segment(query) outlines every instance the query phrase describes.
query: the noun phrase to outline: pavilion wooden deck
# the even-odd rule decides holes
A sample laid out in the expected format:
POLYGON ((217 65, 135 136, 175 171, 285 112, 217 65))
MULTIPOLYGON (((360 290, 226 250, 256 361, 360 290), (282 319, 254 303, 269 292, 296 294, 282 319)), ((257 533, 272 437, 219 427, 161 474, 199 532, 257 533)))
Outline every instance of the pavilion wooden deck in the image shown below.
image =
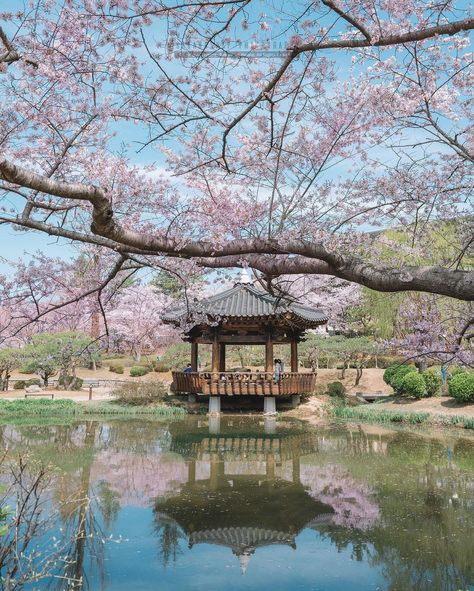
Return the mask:
POLYGON ((220 372, 216 373, 200 372, 173 372, 173 389, 175 393, 199 394, 211 396, 282 396, 299 395, 313 392, 316 380, 316 373, 283 372, 278 380, 274 379, 274 373, 242 372, 220 372))

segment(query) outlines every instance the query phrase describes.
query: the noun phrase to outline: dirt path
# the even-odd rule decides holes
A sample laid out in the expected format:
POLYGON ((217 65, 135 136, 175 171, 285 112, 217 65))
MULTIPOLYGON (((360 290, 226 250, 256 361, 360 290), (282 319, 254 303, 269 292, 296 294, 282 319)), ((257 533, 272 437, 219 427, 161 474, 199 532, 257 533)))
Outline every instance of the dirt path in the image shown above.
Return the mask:
POLYGON ((445 416, 456 415, 474 418, 474 404, 462 404, 458 403, 452 398, 445 396, 416 400, 410 399, 395 399, 387 402, 379 403, 372 405, 374 409, 399 411, 406 412, 428 412, 434 415, 440 415, 445 416))
MULTIPOLYGON (((89 402, 89 388, 78 391, 61 391, 54 389, 47 389, 42 391, 41 396, 36 396, 28 397, 28 399, 48 398, 51 399, 51 395, 54 394, 54 400, 69 399, 78 402, 89 402)), ((110 392, 112 388, 108 387, 101 387, 99 388, 94 388, 92 394, 92 401, 98 401, 111 400, 110 392)), ((0 393, 0 400, 7 400, 9 401, 21 399, 25 399, 25 390, 8 390, 10 391, 0 393)))

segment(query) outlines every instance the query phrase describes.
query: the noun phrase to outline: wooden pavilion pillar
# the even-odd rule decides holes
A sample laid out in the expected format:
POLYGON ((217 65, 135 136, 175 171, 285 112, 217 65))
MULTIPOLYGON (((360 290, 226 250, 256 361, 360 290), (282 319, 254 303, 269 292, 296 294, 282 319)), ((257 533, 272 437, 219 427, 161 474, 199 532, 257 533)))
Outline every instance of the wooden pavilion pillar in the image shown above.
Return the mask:
POLYGON ((191 344, 191 365, 193 373, 198 371, 198 343, 194 341, 191 344))
POLYGON ((265 372, 273 374, 274 361, 273 358, 273 342, 272 335, 268 332, 267 339, 265 345, 265 372))
POLYGON ((225 372, 226 370, 226 347, 225 343, 220 343, 219 346, 219 372, 225 372))
POLYGON ((217 330, 214 334, 212 344, 212 349, 211 362, 212 368, 213 380, 219 380, 220 362, 220 345, 217 330))
POLYGON ((291 372, 298 372, 298 343, 296 340, 292 340, 291 343, 291 351, 290 358, 291 372))

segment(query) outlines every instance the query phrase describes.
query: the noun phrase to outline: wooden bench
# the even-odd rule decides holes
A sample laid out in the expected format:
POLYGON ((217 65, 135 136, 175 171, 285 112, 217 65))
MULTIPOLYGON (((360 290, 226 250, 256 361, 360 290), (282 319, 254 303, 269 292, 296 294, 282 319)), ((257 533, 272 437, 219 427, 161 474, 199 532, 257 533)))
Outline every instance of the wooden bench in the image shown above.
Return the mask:
POLYGON ((33 396, 51 396, 51 399, 54 399, 54 393, 35 392, 33 393, 25 393, 25 398, 27 398, 33 396))

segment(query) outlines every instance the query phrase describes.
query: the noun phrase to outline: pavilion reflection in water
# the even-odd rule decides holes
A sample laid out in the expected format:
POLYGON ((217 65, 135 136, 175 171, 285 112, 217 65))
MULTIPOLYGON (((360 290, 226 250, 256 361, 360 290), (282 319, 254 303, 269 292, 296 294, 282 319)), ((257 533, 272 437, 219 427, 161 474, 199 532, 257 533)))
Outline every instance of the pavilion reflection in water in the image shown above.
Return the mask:
POLYGON ((296 550, 296 538, 305 528, 316 528, 324 524, 331 524, 336 516, 327 494, 325 503, 311 494, 310 488, 302 483, 300 471, 302 456, 315 453, 318 448, 318 436, 303 431, 295 434, 294 430, 277 429, 271 419, 267 419, 265 426, 243 432, 241 423, 234 430, 232 420, 227 420, 193 432, 180 432, 178 424, 172 435, 172 450, 187 458, 188 480, 177 494, 159 498, 153 506, 158 527, 172 527, 188 540, 189 549, 198 544, 212 544, 229 548, 239 559, 241 570, 245 573, 250 557, 258 548, 274 545, 287 545, 296 550))

